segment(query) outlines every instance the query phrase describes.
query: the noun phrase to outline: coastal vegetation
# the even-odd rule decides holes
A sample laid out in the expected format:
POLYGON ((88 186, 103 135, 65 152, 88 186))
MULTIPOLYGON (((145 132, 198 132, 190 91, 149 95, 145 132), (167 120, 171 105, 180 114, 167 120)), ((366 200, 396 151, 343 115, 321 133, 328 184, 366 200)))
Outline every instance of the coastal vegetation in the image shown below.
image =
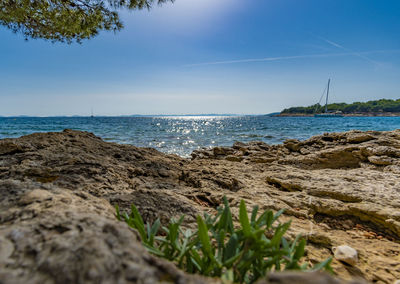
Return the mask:
MULTIPOLYGON (((355 102, 350 104, 342 103, 336 103, 328 104, 327 107, 328 111, 340 111, 345 114, 360 113, 379 113, 386 112, 384 113, 396 112, 400 112, 400 99, 395 100, 387 99, 381 99, 379 100, 375 100, 364 102, 355 102)), ((280 114, 311 114, 320 112, 324 112, 324 107, 319 104, 315 104, 310 106, 304 107, 293 107, 285 109, 280 114)))
POLYGON ((117 32, 123 28, 123 24, 120 19, 119 15, 119 11, 123 9, 133 10, 150 9, 155 3, 160 4, 167 2, 172 2, 175 0, 108 0, 104 1, 100 0, 38 0, 34 1, 26 0, 4 0, 0 2, 0 24, 10 29, 14 32, 23 34, 26 39, 31 38, 40 38, 57 42, 77 42, 94 37, 102 30, 117 32))
POLYGON ((153 224, 145 224, 136 207, 132 205, 130 214, 122 214, 116 205, 116 215, 118 220, 124 221, 131 227, 137 230, 140 235, 143 244, 150 253, 173 262, 180 268, 190 273, 196 273, 207 276, 220 277, 230 282, 251 283, 264 276, 270 271, 293 270, 324 270, 332 271, 330 266, 331 258, 310 267, 308 263, 301 263, 305 250, 306 240, 299 235, 292 241, 287 240, 284 236, 290 226, 291 222, 281 223, 277 221, 283 210, 277 212, 267 211, 258 216, 258 206, 253 207, 250 220, 245 203, 241 200, 239 210, 239 219, 240 227, 236 228, 233 223, 232 214, 226 197, 224 197, 224 206, 218 207, 218 213, 214 216, 205 213, 203 218, 197 215, 197 230, 193 232, 189 229, 185 230, 181 227, 184 216, 177 220, 173 220, 164 228, 158 218, 153 224))

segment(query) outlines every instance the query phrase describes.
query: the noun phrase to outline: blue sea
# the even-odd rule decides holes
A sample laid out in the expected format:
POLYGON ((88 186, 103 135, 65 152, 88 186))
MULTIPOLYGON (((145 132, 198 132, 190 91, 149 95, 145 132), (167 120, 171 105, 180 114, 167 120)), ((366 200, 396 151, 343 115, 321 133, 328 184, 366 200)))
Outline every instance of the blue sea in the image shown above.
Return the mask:
POLYGON ((270 144, 282 143, 285 139, 292 138, 303 140, 315 135, 327 132, 340 132, 354 129, 363 130, 392 130, 400 128, 400 117, 349 117, 327 118, 301 117, 242 116, 158 116, 148 117, 143 117, 27 117, 0 117, 0 139, 5 138, 18 137, 36 132, 61 131, 65 128, 92 132, 106 141, 128 144, 143 147, 153 147, 163 152, 176 154, 188 158, 193 150, 204 147, 223 146, 230 146, 236 141, 246 142, 253 141, 263 141, 270 144))

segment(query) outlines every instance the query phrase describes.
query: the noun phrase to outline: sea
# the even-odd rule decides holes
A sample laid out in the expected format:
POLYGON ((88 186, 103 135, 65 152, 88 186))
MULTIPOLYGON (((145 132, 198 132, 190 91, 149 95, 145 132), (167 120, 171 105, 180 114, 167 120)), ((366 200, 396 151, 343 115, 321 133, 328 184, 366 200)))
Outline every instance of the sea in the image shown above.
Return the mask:
POLYGON ((65 129, 72 129, 92 132, 106 141, 133 145, 141 147, 153 147, 160 151, 185 157, 189 157, 193 150, 201 148, 207 148, 217 146, 231 146, 235 142, 263 141, 269 144, 278 144, 287 139, 293 139, 305 140, 312 136, 329 132, 338 132, 352 130, 375 130, 382 131, 400 129, 400 117, 343 117, 325 118, 303 117, 278 117, 263 115, 223 115, 205 115, 203 116, 146 116, 112 117, 0 117, 0 139, 7 138, 14 138, 37 132, 48 132, 61 131, 65 129))

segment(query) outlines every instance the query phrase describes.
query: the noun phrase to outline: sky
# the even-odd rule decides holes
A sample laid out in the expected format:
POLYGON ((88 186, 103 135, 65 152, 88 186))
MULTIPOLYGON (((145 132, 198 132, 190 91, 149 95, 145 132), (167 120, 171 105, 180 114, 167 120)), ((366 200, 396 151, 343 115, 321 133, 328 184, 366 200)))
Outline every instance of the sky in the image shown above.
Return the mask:
POLYGON ((263 114, 278 112, 287 107, 313 104, 318 102, 329 77, 331 81, 330 101, 347 103, 385 98, 390 99, 400 99, 400 1, 394 0, 178 0, 147 11, 120 11, 125 28, 118 33, 103 32, 95 38, 79 44, 52 43, 44 40, 25 40, 22 35, 13 33, 4 27, 0 27, 0 116, 28 115, 33 116, 90 115, 92 109, 95 115, 170 114, 263 114))

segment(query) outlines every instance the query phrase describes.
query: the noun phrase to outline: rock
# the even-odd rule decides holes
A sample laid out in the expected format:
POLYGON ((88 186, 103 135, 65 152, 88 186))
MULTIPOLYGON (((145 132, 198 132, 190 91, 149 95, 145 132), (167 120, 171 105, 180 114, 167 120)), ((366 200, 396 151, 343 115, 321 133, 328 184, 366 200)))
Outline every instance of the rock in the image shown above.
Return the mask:
POLYGON ((213 147, 213 152, 215 156, 223 155, 227 155, 233 153, 233 150, 231 148, 225 147, 215 147, 214 149, 213 147))
POLYGON ((382 165, 386 166, 387 165, 391 165, 393 163, 393 159, 390 158, 386 156, 369 156, 367 160, 373 164, 382 166, 382 165))
POLYGON ((1 225, 0 230, 0 283, 126 283, 130 282, 155 283, 167 278, 178 282, 203 283, 208 281, 197 276, 185 275, 165 260, 159 260, 148 254, 141 244, 136 233, 125 224, 121 222, 117 222, 113 216, 114 210, 111 205, 98 198, 89 195, 84 199, 67 190, 59 188, 45 194, 39 190, 32 191, 21 197, 36 203, 24 202, 24 206, 3 212, 4 216, 9 216, 7 226, 1 225), (27 218, 22 218, 25 213, 33 210, 34 214, 27 218))
POLYGON ((158 169, 158 173, 160 177, 164 177, 165 178, 170 176, 170 175, 169 171, 164 169, 160 169, 159 171, 158 169))
POLYGON ((341 245, 341 246, 331 248, 334 253, 335 258, 340 261, 344 262, 352 266, 356 266, 358 262, 358 255, 357 251, 353 248, 349 246, 345 245, 341 245))
POLYGON ((372 140, 375 138, 371 135, 366 133, 352 133, 350 132, 347 136, 347 142, 350 143, 360 143, 372 140))
POLYGON ((245 158, 241 156, 230 155, 225 158, 225 159, 229 161, 238 162, 240 162, 245 158))
POLYGON ((1 142, 0 140, 0 155, 12 154, 24 151, 22 146, 16 144, 10 141, 6 140, 2 140, 1 142))
POLYGON ((295 139, 288 139, 284 141, 284 146, 288 149, 295 152, 298 152, 300 149, 301 148, 300 141, 299 141, 295 139))
POLYGON ((343 227, 347 230, 349 230, 353 228, 354 226, 354 222, 352 220, 348 219, 349 220, 345 220, 343 223, 343 227))
POLYGON ((19 201, 19 204, 22 205, 26 205, 30 204, 34 202, 41 202, 52 199, 52 195, 48 191, 40 189, 36 189, 28 192, 21 197, 19 201))
POLYGON ((233 149, 240 150, 246 147, 247 145, 248 144, 241 142, 238 141, 234 142, 234 143, 232 147, 233 149))
POLYGON ((400 156, 400 150, 394 147, 385 145, 389 143, 390 146, 390 142, 386 141, 382 141, 385 146, 381 145, 377 145, 373 147, 367 147, 367 151, 368 155, 381 156, 386 156, 390 157, 399 158, 400 156))
POLYGON ((307 155, 313 152, 306 148, 302 148, 301 147, 300 152, 302 155, 307 155))
POLYGON ((346 243, 351 245, 364 259, 354 267, 336 260, 331 263, 336 274, 346 279, 362 277, 371 282, 391 283, 400 278, 400 200, 399 196, 400 180, 400 131, 327 133, 302 141, 289 140, 284 145, 268 145, 261 142, 237 143, 232 147, 194 150, 191 160, 161 153, 153 149, 108 143, 88 132, 67 130, 60 133, 39 133, 15 139, 0 140, 0 243, 0 283, 54 283, 58 282, 95 283, 150 283, 159 281, 211 283, 218 280, 187 275, 167 262, 149 255, 138 240, 135 232, 116 220, 114 206, 118 204, 122 212, 130 210, 131 204, 136 204, 146 223, 160 218, 164 226, 170 219, 185 215, 185 226, 192 228, 196 225, 196 217, 204 212, 215 213, 224 196, 228 197, 235 221, 238 215, 240 200, 244 199, 249 208, 258 205, 260 211, 286 209, 281 221, 292 221, 286 238, 293 239, 299 234, 308 240, 305 262, 317 263, 332 255, 330 247, 346 243), (378 166, 376 162, 390 160, 391 164, 378 166))
POLYGON ((2 237, 0 237, 0 263, 8 263, 11 256, 14 251, 14 245, 11 241, 6 238, 2 237))
POLYGON ((256 282, 258 284, 305 284, 303 283, 312 284, 347 284, 345 283, 352 284, 366 284, 366 282, 361 280, 348 282, 337 279, 326 273, 316 272, 311 272, 303 273, 294 271, 292 272, 275 272, 268 275, 265 280, 261 280, 256 282))
POLYGON ((250 162, 255 163, 270 163, 276 160, 276 158, 270 157, 258 156, 254 156, 256 157, 252 157, 248 159, 250 162))

